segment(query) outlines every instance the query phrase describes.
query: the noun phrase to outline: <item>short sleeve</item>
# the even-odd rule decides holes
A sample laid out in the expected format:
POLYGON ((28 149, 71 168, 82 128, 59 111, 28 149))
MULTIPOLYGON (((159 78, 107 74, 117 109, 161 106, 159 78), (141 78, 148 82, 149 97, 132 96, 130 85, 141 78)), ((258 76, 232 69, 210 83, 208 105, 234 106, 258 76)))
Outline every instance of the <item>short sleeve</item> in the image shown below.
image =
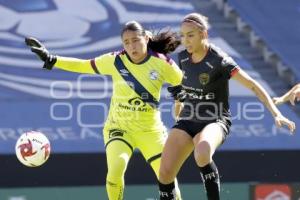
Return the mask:
POLYGON ((235 75, 239 70, 240 68, 237 63, 233 60, 233 58, 227 55, 226 55, 222 58, 221 65, 226 78, 229 79, 235 75))
POLYGON ((182 79, 183 75, 182 71, 180 69, 176 63, 170 58, 166 63, 165 72, 164 70, 165 80, 166 82, 174 86, 177 85, 181 84, 182 79))
POLYGON ((91 65, 93 69, 95 72, 96 73, 104 75, 111 75, 114 68, 115 67, 113 67, 116 55, 115 53, 109 53, 102 55, 91 60, 91 65))

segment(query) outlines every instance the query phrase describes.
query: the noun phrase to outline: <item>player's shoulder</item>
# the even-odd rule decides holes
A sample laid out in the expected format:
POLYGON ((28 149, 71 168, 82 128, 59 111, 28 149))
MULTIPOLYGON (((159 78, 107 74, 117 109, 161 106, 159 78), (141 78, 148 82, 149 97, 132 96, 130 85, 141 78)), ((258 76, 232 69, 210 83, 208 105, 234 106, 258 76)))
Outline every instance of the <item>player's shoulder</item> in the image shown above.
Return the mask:
POLYGON ((209 51, 210 55, 215 57, 220 58, 228 57, 228 54, 223 51, 222 49, 214 44, 210 43, 209 47, 209 51))
POLYGON ((162 61, 166 62, 171 65, 175 62, 167 55, 162 53, 161 53, 151 50, 150 49, 149 53, 151 56, 162 61))
POLYGON ((210 44, 210 50, 209 48, 211 59, 218 60, 216 61, 220 62, 221 66, 225 67, 230 65, 234 66, 238 66, 237 65, 233 58, 230 56, 220 48, 217 46, 213 44, 210 44))

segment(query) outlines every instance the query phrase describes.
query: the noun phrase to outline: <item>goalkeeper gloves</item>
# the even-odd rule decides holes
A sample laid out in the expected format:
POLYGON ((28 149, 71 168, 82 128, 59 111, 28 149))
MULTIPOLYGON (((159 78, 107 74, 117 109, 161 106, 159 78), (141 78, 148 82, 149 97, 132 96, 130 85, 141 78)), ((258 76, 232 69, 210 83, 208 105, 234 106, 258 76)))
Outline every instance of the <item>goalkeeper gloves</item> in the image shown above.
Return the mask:
POLYGON ((25 40, 26 45, 30 47, 32 52, 34 52, 43 62, 44 60, 44 64, 43 68, 50 70, 52 69, 55 64, 57 59, 55 55, 51 55, 49 52, 42 43, 35 38, 31 37, 26 37, 25 40))
POLYGON ((170 86, 166 89, 171 93, 171 96, 176 100, 181 101, 179 102, 184 102, 187 97, 187 93, 186 92, 183 88, 182 85, 179 85, 175 86, 170 86))

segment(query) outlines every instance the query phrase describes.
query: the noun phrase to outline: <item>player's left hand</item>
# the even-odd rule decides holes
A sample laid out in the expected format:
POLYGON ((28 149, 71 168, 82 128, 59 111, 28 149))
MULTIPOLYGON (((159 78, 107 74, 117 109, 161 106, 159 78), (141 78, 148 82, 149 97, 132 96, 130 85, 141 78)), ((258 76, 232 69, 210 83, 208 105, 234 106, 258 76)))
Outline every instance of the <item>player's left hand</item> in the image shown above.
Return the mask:
POLYGON ((296 127, 295 123, 292 121, 291 121, 285 117, 281 115, 279 115, 274 118, 275 119, 275 123, 277 127, 282 127, 284 125, 288 127, 290 131, 291 134, 294 134, 296 127))

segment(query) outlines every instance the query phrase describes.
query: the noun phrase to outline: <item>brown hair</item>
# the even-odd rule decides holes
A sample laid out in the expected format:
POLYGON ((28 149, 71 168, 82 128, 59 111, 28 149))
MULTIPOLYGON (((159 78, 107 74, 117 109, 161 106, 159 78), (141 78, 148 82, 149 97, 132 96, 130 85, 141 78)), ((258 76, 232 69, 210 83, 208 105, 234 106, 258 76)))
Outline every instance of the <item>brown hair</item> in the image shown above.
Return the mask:
POLYGON ((158 32, 158 33, 154 35, 149 31, 145 30, 141 24, 135 21, 130 21, 125 24, 122 30, 121 35, 122 37, 125 31, 136 31, 140 34, 144 36, 147 35, 149 36, 148 48, 156 52, 165 54, 170 53, 176 50, 176 49, 180 44, 180 39, 178 38, 176 33, 169 30, 168 30, 164 32, 158 32))
POLYGON ((191 13, 187 15, 186 15, 182 21, 183 24, 185 22, 192 23, 198 27, 199 27, 201 31, 207 31, 209 27, 208 18, 205 16, 198 13, 191 13))

